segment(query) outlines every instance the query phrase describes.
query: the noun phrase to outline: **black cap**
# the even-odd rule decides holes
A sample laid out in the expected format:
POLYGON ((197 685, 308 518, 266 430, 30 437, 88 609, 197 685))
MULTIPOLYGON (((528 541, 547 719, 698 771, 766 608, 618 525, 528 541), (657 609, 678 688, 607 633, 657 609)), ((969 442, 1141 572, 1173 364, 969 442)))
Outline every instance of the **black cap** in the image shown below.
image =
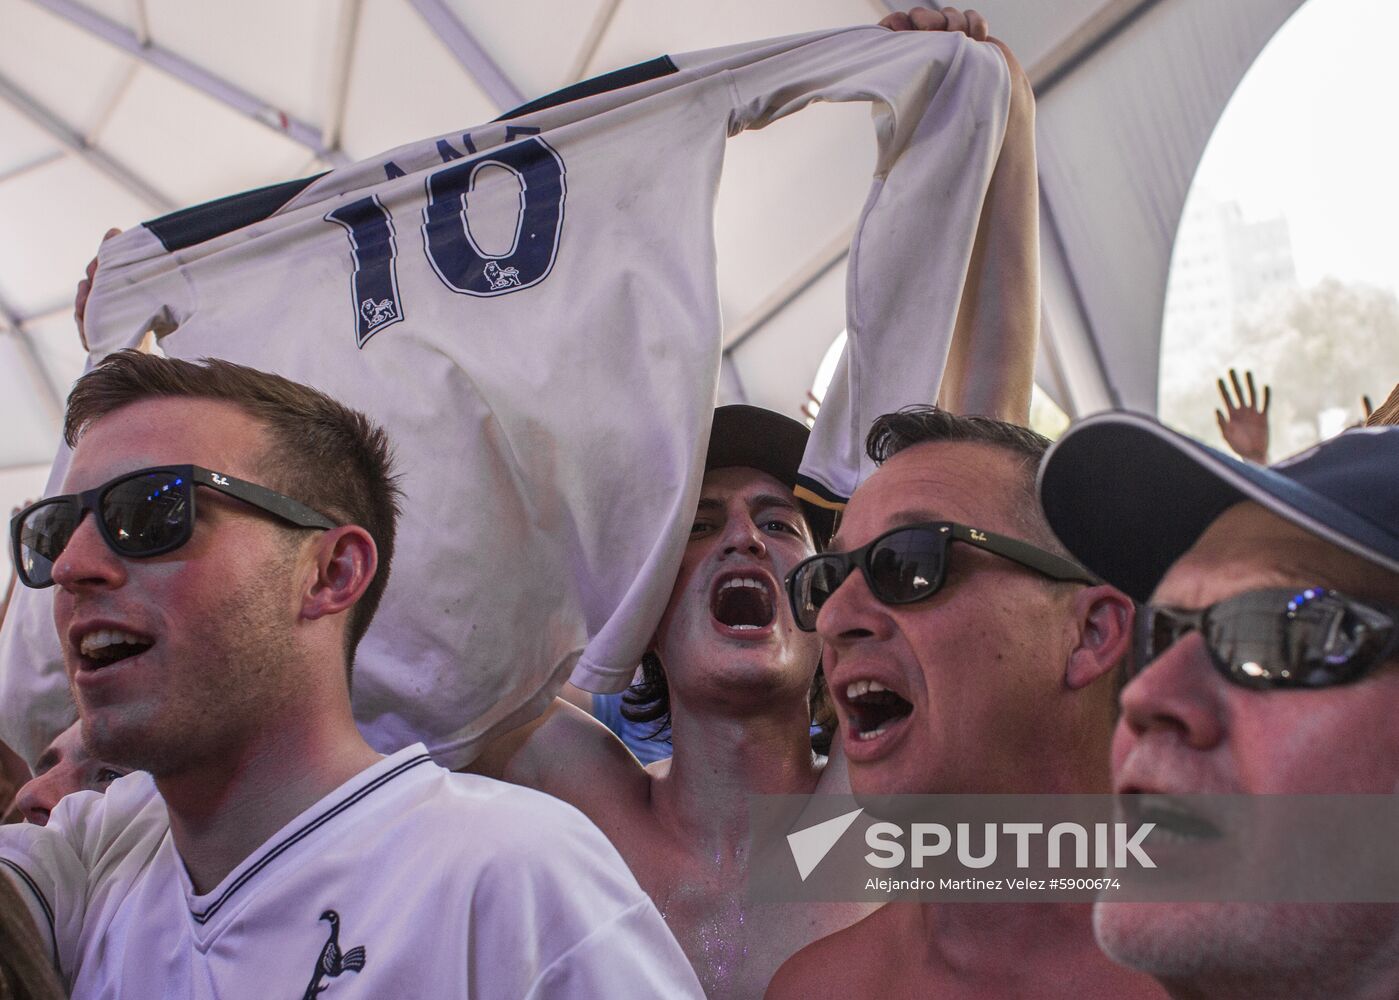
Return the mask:
MULTIPOLYGON (((749 467, 768 474, 790 489, 795 489, 802 460, 810 432, 804 423, 771 410, 746 404, 732 404, 715 408, 705 466, 705 471, 728 467, 749 467)), ((808 524, 822 546, 828 542, 835 528, 836 512, 800 500, 808 524)))
POLYGON ((1039 472, 1039 491, 1046 517, 1059 539, 1082 564, 1138 601, 1147 600, 1171 565, 1182 556, 1225 509, 1248 499, 1326 541, 1399 574, 1399 426, 1352 429, 1269 468, 1238 460, 1171 430, 1141 413, 1117 412, 1092 416, 1075 425, 1049 450, 1039 472))

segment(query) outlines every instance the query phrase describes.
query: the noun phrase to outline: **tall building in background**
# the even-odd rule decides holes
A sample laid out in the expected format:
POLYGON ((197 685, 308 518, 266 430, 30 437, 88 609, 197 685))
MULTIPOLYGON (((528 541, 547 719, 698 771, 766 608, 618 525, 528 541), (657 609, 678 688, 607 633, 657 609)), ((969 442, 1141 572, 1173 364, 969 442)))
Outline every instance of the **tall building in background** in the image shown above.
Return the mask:
POLYGON ((1230 202, 1222 206, 1225 222, 1225 234, 1234 296, 1239 308, 1247 309, 1269 293, 1280 289, 1295 290, 1298 286, 1288 221, 1282 216, 1251 222, 1245 221, 1237 203, 1230 202))
POLYGON ((1293 261, 1293 241, 1283 214, 1257 221, 1247 221, 1237 201, 1218 201, 1201 189, 1194 189, 1186 202, 1171 261, 1171 278, 1166 282, 1163 344, 1229 344, 1236 320, 1272 292, 1297 289, 1297 267, 1293 261))
POLYGON ((1163 341, 1176 344, 1229 344, 1235 322, 1270 293, 1297 289, 1298 283, 1287 220, 1283 215, 1256 221, 1246 220, 1237 202, 1219 202, 1199 187, 1191 192, 1178 232, 1167 289, 1163 327, 1163 341))
MULTIPOLYGON (((1301 291, 1294 260, 1288 220, 1281 215, 1258 220, 1246 219, 1238 202, 1219 200, 1197 186, 1188 198, 1177 234, 1165 302, 1161 348, 1159 415, 1170 425, 1217 447, 1225 447, 1213 415, 1220 402, 1214 383, 1232 367, 1256 369, 1261 383, 1273 377, 1267 354, 1257 342, 1241 343, 1247 325, 1301 291)), ((1316 441, 1315 414, 1308 414, 1304 426, 1292 427, 1291 405, 1284 403, 1287 414, 1274 411, 1274 456, 1316 441)))

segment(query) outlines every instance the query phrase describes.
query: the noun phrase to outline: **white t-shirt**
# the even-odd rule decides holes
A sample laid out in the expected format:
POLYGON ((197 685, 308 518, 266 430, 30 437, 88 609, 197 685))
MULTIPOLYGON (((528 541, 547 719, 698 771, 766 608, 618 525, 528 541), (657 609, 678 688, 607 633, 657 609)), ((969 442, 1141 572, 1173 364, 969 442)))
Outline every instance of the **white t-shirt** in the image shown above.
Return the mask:
POLYGON ((61 801, 47 827, 0 827, 0 866, 26 898, 75 998, 298 998, 324 986, 325 1000, 402 998, 701 997, 700 987, 688 962, 655 908, 605 837, 575 809, 549 796, 485 778, 451 773, 434 764, 420 744, 386 758, 321 800, 279 831, 207 894, 196 895, 172 841, 165 806, 149 776, 138 772, 114 783, 105 796, 80 792, 61 801))
MULTIPOLYGON (((367 740, 383 753, 417 741, 454 769, 470 761, 487 735, 535 716, 570 675, 579 686, 602 693, 624 689, 658 624, 674 582, 699 493, 720 364, 721 336, 712 207, 728 135, 764 126, 815 101, 870 101, 878 149, 874 181, 856 229, 848 270, 848 353, 821 408, 803 468, 805 487, 838 503, 870 469, 860 445, 875 415, 937 397, 985 193, 1001 149, 1009 105, 1009 74, 1000 50, 957 34, 889 31, 868 25, 663 58, 529 106, 507 119, 402 147, 322 176, 199 206, 133 229, 105 243, 85 322, 94 360, 137 343, 155 319, 179 324, 161 343, 171 357, 221 356, 309 383, 382 422, 396 445, 406 498, 390 585, 357 658, 354 709, 367 740)), ((70 712, 47 592, 20 591, 0 640, 0 737, 33 758, 70 712)), ((47 492, 59 492, 68 456, 60 454, 47 492)))

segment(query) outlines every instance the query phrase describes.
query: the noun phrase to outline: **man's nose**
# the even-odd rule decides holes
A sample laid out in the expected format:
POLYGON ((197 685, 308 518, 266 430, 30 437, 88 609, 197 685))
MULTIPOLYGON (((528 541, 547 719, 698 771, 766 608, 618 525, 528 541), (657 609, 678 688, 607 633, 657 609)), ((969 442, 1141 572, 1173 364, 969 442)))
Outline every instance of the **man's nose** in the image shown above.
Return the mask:
POLYGON ((750 517, 731 517, 725 525, 724 544, 724 553, 746 552, 758 557, 766 555, 766 541, 761 531, 750 517))
POLYGON ((95 515, 89 516, 90 512, 84 512, 82 519, 54 563, 52 577, 57 585, 70 592, 105 587, 118 587, 126 580, 126 561, 110 549, 101 535, 95 515))
POLYGON ((51 771, 30 779, 17 793, 15 803, 27 823, 42 826, 46 825, 53 808, 62 796, 58 781, 54 779, 51 771))
POLYGON ((1227 727, 1224 700, 1228 684, 1213 667, 1203 637, 1196 631, 1175 642, 1128 682, 1121 694, 1122 722, 1134 736, 1141 736, 1152 730, 1174 730, 1192 749, 1205 750, 1212 748, 1222 739, 1227 727))
POLYGON ((862 572, 854 567, 829 596, 821 607, 816 620, 816 630, 831 648, 865 639, 880 639, 889 637, 892 624, 889 614, 889 608, 872 593, 862 572))

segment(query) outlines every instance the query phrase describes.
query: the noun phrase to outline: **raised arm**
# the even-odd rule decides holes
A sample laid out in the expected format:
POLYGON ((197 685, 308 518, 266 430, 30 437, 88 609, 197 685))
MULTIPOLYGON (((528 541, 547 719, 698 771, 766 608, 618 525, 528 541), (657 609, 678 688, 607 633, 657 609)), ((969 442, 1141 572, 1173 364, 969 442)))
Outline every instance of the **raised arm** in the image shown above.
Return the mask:
POLYGON ((890 29, 958 32, 1001 49, 1011 76, 1011 92, 1008 121, 999 158, 984 202, 937 404, 956 413, 985 415, 1021 424, 1028 422, 1039 331, 1038 189, 1034 131, 1035 97, 1023 69, 1005 44, 991 36, 986 18, 976 11, 947 7, 936 10, 919 7, 889 14, 879 24, 890 29))
POLYGON ((1012 84, 1009 115, 1002 148, 984 204, 938 404, 956 413, 984 415, 1025 425, 1028 421, 1039 333, 1040 310, 1038 188, 1034 133, 1035 101, 1029 81, 1014 55, 1001 41, 988 39, 1001 49, 1010 71, 1012 84))
POLYGON ((647 776, 642 766, 620 740, 605 725, 581 709, 557 697, 538 718, 494 738, 464 770, 542 791, 572 804, 598 822, 596 815, 615 806, 618 794, 644 793, 647 776))

